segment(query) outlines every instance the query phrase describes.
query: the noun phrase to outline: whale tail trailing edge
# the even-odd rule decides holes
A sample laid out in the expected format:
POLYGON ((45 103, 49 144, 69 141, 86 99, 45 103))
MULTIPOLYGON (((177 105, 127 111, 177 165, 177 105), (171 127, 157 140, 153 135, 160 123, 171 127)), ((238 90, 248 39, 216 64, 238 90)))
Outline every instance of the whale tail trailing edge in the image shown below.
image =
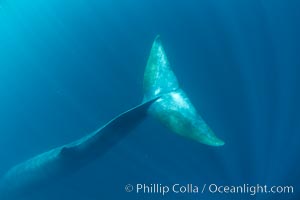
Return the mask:
POLYGON ((197 141, 201 143, 213 146, 221 146, 225 143, 216 136, 197 112, 193 105, 184 91, 180 88, 176 77, 171 68, 159 36, 157 36, 152 46, 145 71, 143 87, 144 91, 144 101, 154 98, 159 97, 149 108, 148 113, 160 121, 167 127, 174 132, 178 134, 197 141))

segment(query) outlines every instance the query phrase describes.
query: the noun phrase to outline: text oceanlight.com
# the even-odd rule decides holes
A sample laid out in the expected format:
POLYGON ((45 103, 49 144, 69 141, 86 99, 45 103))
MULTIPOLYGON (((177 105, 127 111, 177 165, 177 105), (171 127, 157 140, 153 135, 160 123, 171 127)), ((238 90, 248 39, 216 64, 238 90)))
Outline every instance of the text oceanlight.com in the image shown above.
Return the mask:
POLYGON ((133 192, 139 194, 157 194, 166 195, 170 193, 187 194, 202 194, 206 193, 217 194, 247 194, 251 195, 262 194, 294 194, 294 186, 272 186, 256 184, 256 185, 245 184, 239 185, 229 185, 207 184, 198 185, 194 184, 179 184, 177 183, 169 185, 159 184, 142 184, 138 183, 133 185, 128 183, 125 187, 125 192, 133 192))

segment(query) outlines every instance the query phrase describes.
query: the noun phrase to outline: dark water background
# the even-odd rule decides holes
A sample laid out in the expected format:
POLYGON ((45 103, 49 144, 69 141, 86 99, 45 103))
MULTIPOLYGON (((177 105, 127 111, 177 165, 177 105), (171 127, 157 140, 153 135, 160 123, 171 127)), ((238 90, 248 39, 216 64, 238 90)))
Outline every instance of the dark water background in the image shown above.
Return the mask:
MULTIPOLYGON (((294 185, 294 195, 278 195, 264 194, 250 197, 253 199, 300 199, 300 175, 299 165, 300 97, 299 91, 300 77, 300 2, 295 0, 286 1, 274 0, 219 0, 181 1, 153 0, 149 1, 129 0, 79 0, 73 1, 51 0, 1 0, 0 5, 0 174, 4 173, 8 168, 34 155, 78 138, 92 131, 121 112, 139 103, 142 98, 142 82, 144 69, 153 38, 160 34, 171 64, 181 84, 203 117, 219 137, 225 140, 226 146, 219 148, 208 147, 172 134, 153 119, 149 119, 105 155, 70 178, 52 186, 42 199, 92 199, 163 199, 160 194, 144 194, 126 193, 123 188, 127 183, 193 184, 198 185, 215 183, 226 185, 247 184, 294 185)), ((167 194, 166 199, 248 199, 249 195, 167 194)))

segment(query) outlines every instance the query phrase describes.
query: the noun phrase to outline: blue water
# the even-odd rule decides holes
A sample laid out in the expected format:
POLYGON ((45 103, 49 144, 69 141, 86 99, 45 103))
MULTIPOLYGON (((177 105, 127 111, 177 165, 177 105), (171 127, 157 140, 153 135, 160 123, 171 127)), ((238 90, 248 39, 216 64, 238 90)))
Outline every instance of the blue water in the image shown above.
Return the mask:
POLYGON ((203 145, 175 135, 153 119, 148 119, 105 155, 67 179, 58 182, 45 193, 43 199, 95 200, 100 199, 294 199, 300 199, 299 143, 300 139, 300 87, 300 2, 295 0, 286 1, 274 0, 237 0, 183 1, 153 0, 149 1, 127 0, 78 0, 74 1, 48 0, 1 0, 0 5, 0 175, 16 164, 44 151, 77 139, 94 130, 118 114, 141 102, 143 73, 152 42, 156 35, 160 34, 170 62, 183 88, 206 121, 218 136, 226 142, 225 146, 217 148, 203 145), (200 186, 200 191, 203 184, 235 185, 250 184, 294 186, 294 194, 265 194, 253 195, 204 193, 192 194, 139 194, 125 192, 124 185, 137 183, 171 185, 177 183, 184 185, 191 184, 200 186))

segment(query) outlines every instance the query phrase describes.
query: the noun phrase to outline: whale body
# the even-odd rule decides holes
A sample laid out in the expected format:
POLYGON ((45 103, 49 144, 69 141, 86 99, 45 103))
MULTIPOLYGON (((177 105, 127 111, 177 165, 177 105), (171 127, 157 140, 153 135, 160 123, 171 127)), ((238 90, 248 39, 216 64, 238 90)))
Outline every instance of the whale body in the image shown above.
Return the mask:
POLYGON ((39 188, 46 187, 53 181, 59 181, 59 179, 73 173, 90 162, 98 158, 106 152, 114 145, 123 138, 133 129, 143 121, 148 114, 157 119, 173 132, 201 143, 213 146, 221 146, 225 143, 218 138, 214 134, 198 113, 186 94, 179 86, 177 79, 171 68, 159 36, 157 36, 153 43, 148 60, 144 75, 144 84, 143 82, 144 97, 143 102, 137 106, 126 111, 111 120, 99 129, 88 135, 68 144, 58 147, 36 156, 11 168, 0 180, 0 200, 6 200, 15 199, 28 195, 39 188))

